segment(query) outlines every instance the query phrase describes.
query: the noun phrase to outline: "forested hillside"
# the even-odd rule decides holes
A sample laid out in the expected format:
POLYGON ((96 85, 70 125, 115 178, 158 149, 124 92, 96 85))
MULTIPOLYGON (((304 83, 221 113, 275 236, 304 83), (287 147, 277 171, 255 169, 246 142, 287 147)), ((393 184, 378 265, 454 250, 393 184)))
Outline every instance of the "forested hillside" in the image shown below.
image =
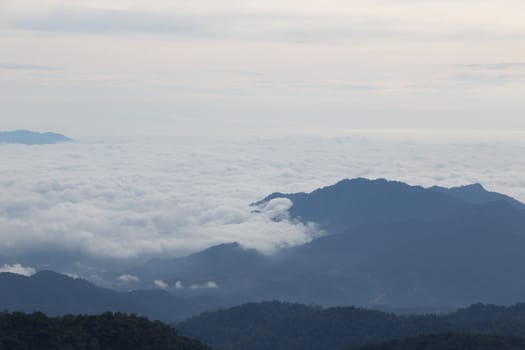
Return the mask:
POLYGON ((431 335, 414 337, 385 343, 362 346, 349 349, 352 350, 443 350, 521 350, 525 349, 525 338, 495 335, 463 334, 446 333, 444 334, 431 335))
POLYGON ((330 350, 415 336, 449 332, 495 334, 525 337, 525 304, 520 304, 510 307, 496 306, 477 304, 447 315, 435 315, 401 316, 382 312, 351 307, 322 308, 311 306, 273 302, 253 303, 215 312, 205 313, 177 325, 177 329, 184 335, 199 339, 207 344, 222 350, 263 350, 267 349, 278 350, 330 350))
POLYGON ((1 313, 0 318, 0 350, 70 350, 76 349, 93 350, 206 350, 205 346, 196 341, 179 336, 172 328, 160 322, 153 322, 148 319, 120 313, 106 313, 99 316, 66 316, 59 318, 51 318, 41 313, 28 314, 18 313, 1 313))

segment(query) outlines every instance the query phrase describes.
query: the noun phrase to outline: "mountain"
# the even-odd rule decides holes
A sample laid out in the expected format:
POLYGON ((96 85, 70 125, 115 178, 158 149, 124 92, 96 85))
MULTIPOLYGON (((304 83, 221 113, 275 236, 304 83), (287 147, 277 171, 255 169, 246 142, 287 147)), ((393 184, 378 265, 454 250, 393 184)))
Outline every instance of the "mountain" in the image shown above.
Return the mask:
POLYGON ((192 300, 176 297, 164 291, 157 290, 143 291, 120 292, 98 287, 87 281, 80 279, 75 279, 50 271, 41 271, 30 277, 8 273, 0 273, 0 310, 31 312, 39 311, 54 316, 68 314, 97 314, 108 311, 135 313, 155 319, 171 322, 183 319, 193 314, 209 309, 209 305, 204 301, 196 299, 192 300))
POLYGON ((266 272, 270 264, 270 259, 256 250, 243 248, 239 243, 234 242, 211 247, 203 251, 179 258, 165 259, 155 259, 124 272, 140 277, 145 286, 150 285, 154 280, 159 279, 165 281, 180 294, 188 294, 192 295, 196 293, 205 294, 209 292, 222 295, 243 289, 250 288, 250 275, 258 276, 266 272))
POLYGON ((59 350, 82 349, 101 349, 124 350, 132 349, 149 350, 204 350, 209 349, 197 341, 179 336, 170 326, 132 315, 107 313, 96 316, 74 316, 70 315, 59 318, 50 318, 40 313, 30 314, 14 313, 16 314, 0 313, 0 349, 7 350, 29 349, 33 350, 48 349, 59 350))
POLYGON ((338 234, 324 236, 304 245, 281 252, 282 259, 308 270, 308 272, 287 281, 285 300, 320 303, 324 305, 358 304, 370 307, 384 305, 397 307, 426 306, 451 308, 475 302, 498 303, 510 304, 522 300, 525 291, 525 287, 521 282, 521 267, 525 262, 525 252, 521 247, 525 246, 525 211, 517 209, 504 202, 494 202, 459 211, 442 219, 431 221, 413 221, 360 227, 338 234))
POLYGON ((351 350, 418 350, 422 349, 429 350, 519 350, 525 349, 525 338, 513 337, 497 335, 478 335, 451 333, 431 335, 413 337, 395 341, 372 345, 361 346, 352 348, 351 350))
POLYGON ((318 189, 311 193, 284 194, 274 193, 255 205, 261 207, 274 198, 286 197, 294 202, 289 212, 292 219, 306 222, 314 221, 327 233, 304 245, 282 249, 270 256, 234 243, 222 244, 185 257, 155 259, 131 268, 114 271, 105 277, 116 282, 119 276, 126 275, 136 276, 140 282, 133 283, 134 288, 151 289, 156 279, 165 282, 169 292, 179 297, 190 298, 198 297, 208 298, 208 307, 225 307, 252 301, 277 300, 329 306, 354 305, 389 310, 451 310, 476 302, 510 304, 521 301, 525 291, 525 286, 521 282, 521 267, 525 262, 525 231, 525 211, 517 201, 507 196, 486 191, 478 185, 447 189, 412 186, 399 182, 383 180, 354 179, 341 181, 334 185, 318 189))
POLYGON ((430 187, 429 190, 439 192, 450 195, 473 204, 482 204, 497 201, 505 201, 516 208, 525 209, 525 204, 522 203, 509 196, 495 192, 487 191, 481 184, 477 183, 476 184, 447 188, 436 186, 430 187))
POLYGON ((378 225, 395 222, 401 222, 413 220, 428 220, 440 218, 455 211, 467 208, 469 204, 455 197, 436 191, 431 191, 419 186, 411 186, 401 182, 383 180, 385 179, 372 180, 359 178, 348 180, 342 180, 334 185, 321 188, 309 193, 297 193, 293 194, 273 193, 255 204, 255 206, 265 205, 269 201, 276 198, 288 198, 294 203, 289 210, 291 218, 306 222, 314 222, 331 233, 336 233, 353 228, 365 225, 378 225))
MULTIPOLYGON (((308 350, 339 349, 415 336, 449 332, 476 334, 498 334, 525 337, 525 303, 507 307, 477 304, 450 314, 442 315, 399 316, 383 312, 349 307, 324 308, 311 306, 273 302, 253 303, 214 312, 208 312, 180 323, 175 327, 184 335, 197 338, 214 347, 223 350, 262 350, 266 349, 283 350, 308 350)), ((441 335, 436 338, 431 337, 419 339, 429 344, 440 343, 446 346, 445 336, 441 335)), ((483 343, 475 340, 466 335, 449 336, 455 345, 463 336, 477 346, 483 343)), ((416 340, 406 340, 399 343, 409 346, 416 340)), ((406 349, 427 349, 425 346, 406 349)), ((391 349, 383 345, 377 349, 391 349)), ((487 345, 494 343, 488 338, 487 345)), ((395 347, 392 349, 405 349, 402 347, 395 347)), ((461 349, 471 349, 469 346, 461 349)), ((437 349, 449 349, 445 347, 437 349)))
MULTIPOLYGON (((30 312, 44 307, 56 314, 71 312, 100 312, 107 308, 114 311, 132 311, 169 321, 192 315, 198 312, 250 302, 273 300, 330 306, 351 305, 395 312, 441 310, 452 310, 477 302, 508 305, 522 301, 525 294, 522 270, 525 260, 525 210, 507 196, 489 193, 482 195, 469 195, 471 191, 424 188, 386 180, 355 179, 343 181, 307 194, 286 194, 293 202, 290 215, 296 220, 307 222, 313 220, 324 229, 325 234, 304 245, 282 249, 272 255, 266 255, 235 243, 222 244, 185 257, 155 259, 130 268, 116 267, 99 275, 125 291, 131 288, 147 290, 140 292, 120 293, 111 297, 81 297, 69 302, 67 292, 64 296, 65 304, 53 299, 40 298, 36 287, 12 287, 10 297, 16 298, 9 304, 30 312), (22 304, 16 290, 27 290, 30 306, 22 304), (101 302, 85 306, 82 301, 92 298, 101 302), (159 294, 150 300, 147 296, 154 292, 159 294), (151 291, 159 287, 165 291, 151 291)), ((281 195, 275 194, 255 205, 264 206, 266 202, 281 195)), ((61 295, 60 289, 46 291, 47 295, 61 295)), ((38 278, 38 274, 28 279, 34 283, 38 278)), ((255 210, 252 215, 261 215, 255 210)))
POLYGON ((412 221, 427 221, 445 218, 449 215, 464 209, 497 201, 504 201, 519 209, 525 209, 525 204, 505 195, 486 191, 481 185, 477 184, 451 188, 436 187, 426 188, 419 186, 413 186, 400 182, 381 179, 371 180, 363 178, 341 180, 333 185, 321 188, 309 193, 303 193, 285 194, 276 192, 253 204, 253 206, 263 206, 271 200, 278 198, 289 198, 293 204, 289 211, 291 218, 306 222, 314 222, 330 233, 337 233, 357 227, 412 221))
POLYGON ((276 299, 333 306, 355 304, 370 307, 403 308, 420 307, 449 309, 476 302, 511 304, 520 301, 525 293, 525 286, 521 282, 521 267, 525 262, 525 217, 524 205, 508 196, 485 191, 481 186, 475 185, 449 189, 437 188, 424 188, 386 180, 353 179, 341 181, 334 185, 322 188, 309 193, 286 194, 274 193, 254 206, 263 206, 273 198, 289 198, 293 203, 289 213, 292 218, 304 222, 314 222, 323 228, 327 234, 306 244, 281 251, 279 255, 286 273, 277 274, 272 287, 276 299))
POLYGON ((391 310, 452 310, 475 302, 510 304, 523 300, 525 285, 521 282, 522 268, 525 261, 525 211, 517 201, 507 196, 486 191, 481 186, 475 185, 449 189, 412 186, 399 182, 383 180, 354 179, 341 181, 334 185, 322 188, 309 193, 284 194, 274 193, 253 206, 262 207, 271 199, 284 197, 293 201, 289 216, 304 223, 312 221, 322 227, 326 234, 304 245, 282 249, 272 256, 266 256, 252 249, 246 249, 236 243, 220 245, 186 257, 170 259, 157 259, 120 273, 138 276, 146 289, 156 278, 166 281, 174 294, 187 297, 199 294, 218 298, 222 307, 252 301, 277 300, 327 306, 352 305, 391 310), (208 284, 215 288, 191 288, 208 284))
POLYGON ((27 130, 17 130, 13 131, 0 132, 0 144, 4 143, 11 144, 41 145, 44 144, 54 144, 64 142, 69 142, 73 140, 61 134, 50 132, 40 133, 27 130))

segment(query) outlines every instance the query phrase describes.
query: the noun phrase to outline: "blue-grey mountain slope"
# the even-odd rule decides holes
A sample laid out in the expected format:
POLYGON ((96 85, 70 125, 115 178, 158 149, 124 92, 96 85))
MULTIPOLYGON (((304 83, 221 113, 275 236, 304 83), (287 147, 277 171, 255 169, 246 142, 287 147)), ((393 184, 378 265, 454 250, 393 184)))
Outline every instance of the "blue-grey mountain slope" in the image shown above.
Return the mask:
POLYGON ((473 204, 480 204, 502 200, 507 202, 517 208, 525 209, 525 204, 522 203, 509 196, 495 192, 487 191, 480 183, 456 187, 448 188, 437 186, 429 187, 430 190, 447 194, 458 198, 473 204))
POLYGON ((264 275, 271 270, 272 259, 253 249, 247 249, 236 243, 231 243, 211 247, 203 251, 183 257, 168 259, 159 259, 151 260, 137 267, 125 272, 141 277, 141 281, 148 285, 156 279, 160 279, 166 282, 175 289, 178 295, 185 295, 208 294, 225 297, 232 294, 236 294, 242 291, 247 291, 259 283, 254 283, 253 278, 264 275), (178 281, 178 288, 174 287, 178 281))
POLYGON ((289 211, 292 218, 307 222, 315 222, 331 233, 336 233, 347 229, 364 225, 379 225, 389 223, 416 220, 428 220, 440 218, 461 209, 467 208, 470 204, 455 197, 436 191, 431 191, 419 186, 411 186, 401 182, 382 180, 370 180, 362 178, 343 180, 333 185, 318 189, 310 193, 298 193, 292 194, 274 193, 254 205, 262 205, 272 199, 279 198, 288 198, 294 203, 289 211))
POLYGON ((324 305, 338 305, 356 303, 360 305, 383 305, 400 307, 421 306, 459 306, 479 301, 497 303, 509 303, 521 301, 525 292, 525 286, 521 282, 521 268, 525 263, 525 211, 522 204, 507 196, 488 192, 476 185, 459 189, 429 189, 383 180, 354 179, 343 181, 307 194, 273 194, 255 205, 265 205, 266 201, 280 197, 289 198, 294 202, 290 210, 291 217, 305 222, 314 221, 329 233, 305 245, 281 251, 281 259, 291 266, 300 267, 308 271, 291 277, 274 288, 281 289, 280 296, 286 300, 320 303, 324 305))
MULTIPOLYGON (((525 210, 509 197, 476 191, 476 196, 466 195, 463 191, 430 189, 384 180, 355 179, 343 181, 307 194, 274 194, 255 205, 264 206, 268 200, 281 196, 293 200, 290 215, 293 219, 316 223, 325 230, 325 234, 305 245, 282 249, 270 257, 252 249, 247 249, 236 243, 219 245, 182 258, 156 259, 132 268, 126 268, 100 273, 107 280, 118 281, 119 276, 128 274, 138 278, 132 288, 153 289, 155 279, 166 283, 168 292, 186 302, 190 313, 195 312, 193 301, 201 297, 200 306, 210 309, 252 301, 277 300, 329 306, 352 305, 392 310, 402 309, 419 310, 453 309, 476 302, 507 304, 523 301, 525 294, 523 271, 525 262, 525 210)), ((38 288, 32 288, 33 300, 38 300, 38 288)))
POLYGON ((56 133, 52 132, 46 132, 42 133, 25 130, 18 130, 14 131, 6 131, 4 132, 0 131, 0 144, 17 144, 34 145, 53 144, 72 141, 73 140, 61 134, 56 133))
POLYGON ((189 300, 173 296, 164 291, 144 291, 118 292, 108 289, 98 287, 87 281, 80 279, 75 279, 50 271, 42 271, 30 277, 7 273, 0 273, 0 310, 30 312, 40 311, 52 316, 68 314, 98 314, 108 311, 134 313, 147 316, 151 318, 171 322, 181 320, 193 314, 209 309, 206 300, 189 300))
POLYGON ((257 301, 273 299, 333 306, 340 305, 359 305, 368 307, 414 309, 450 309, 476 302, 499 303, 507 304, 522 301, 525 294, 525 284, 521 283, 522 268, 525 264, 525 211, 521 208, 521 203, 503 195, 488 192, 475 184, 476 191, 428 188, 383 180, 354 179, 346 180, 310 193, 286 194, 274 193, 254 206, 263 206, 273 198, 284 197, 294 201, 289 213, 293 219, 305 222, 314 222, 323 228, 327 234, 304 245, 281 250, 273 256, 265 256, 253 250, 245 249, 237 244, 223 245, 183 258, 154 260, 129 271, 147 283, 159 277, 173 286, 179 280, 185 288, 171 291, 180 295, 202 293, 220 297, 228 305, 248 301, 257 301), (201 284, 211 280, 219 288, 194 290, 187 288, 192 284, 201 284))

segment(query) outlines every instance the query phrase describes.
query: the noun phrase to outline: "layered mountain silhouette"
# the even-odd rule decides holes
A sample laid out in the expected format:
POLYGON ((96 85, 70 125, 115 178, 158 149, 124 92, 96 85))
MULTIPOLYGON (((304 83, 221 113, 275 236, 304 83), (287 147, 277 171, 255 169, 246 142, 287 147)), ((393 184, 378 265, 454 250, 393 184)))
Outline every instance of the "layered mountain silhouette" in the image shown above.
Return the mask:
MULTIPOLYGON (((524 300, 523 267, 525 263, 525 212, 523 204, 505 195, 487 191, 479 184, 447 189, 439 187, 425 188, 387 180, 354 179, 341 181, 336 184, 308 193, 285 194, 275 193, 254 204, 254 214, 275 198, 289 198, 293 204, 289 211, 291 220, 316 223, 325 234, 305 245, 285 248, 270 256, 234 243, 220 245, 182 258, 156 259, 134 267, 106 272, 104 277, 115 281, 122 275, 134 276, 138 282, 133 284, 134 289, 153 289, 155 281, 161 280, 167 288, 151 300, 146 300, 153 291, 118 293, 109 290, 99 291, 104 297, 88 294, 78 298, 95 310, 107 309, 117 311, 128 310, 170 321, 201 311, 248 302, 275 300, 327 306, 354 305, 385 310, 415 312, 453 309, 474 303, 512 304, 524 300), (94 300, 107 300, 107 304, 99 305, 94 300)), ((69 280, 63 287, 51 290, 30 284, 12 288, 8 305, 27 311, 37 310, 43 302, 39 294, 68 296, 96 286, 69 280)), ((52 304, 57 298, 46 301, 52 314, 81 311, 75 305, 76 301, 52 304)), ((18 280, 11 277, 0 284, 11 285, 18 280)), ((38 274, 24 281, 38 282, 38 274)))
POLYGON ((183 319, 193 314, 201 312, 209 308, 205 300, 189 300, 171 295, 167 292, 158 290, 121 292, 99 287, 85 280, 73 278, 50 271, 41 271, 30 277, 9 273, 0 273, 0 309, 4 311, 41 312, 53 316, 68 314, 98 314, 108 311, 133 313, 168 322, 172 322, 183 319))
POLYGON ((71 141, 73 140, 61 134, 56 133, 52 132, 46 132, 42 133, 25 130, 18 130, 14 131, 0 132, 0 144, 4 143, 13 144, 39 145, 44 144, 52 144, 71 141))
POLYGON ((205 250, 185 257, 169 259, 158 259, 152 260, 129 271, 130 274, 140 276, 144 279, 146 285, 158 278, 173 286, 178 282, 178 290, 179 294, 186 292, 206 294, 212 288, 213 294, 226 294, 238 291, 250 287, 252 276, 258 276, 265 273, 271 263, 270 258, 253 249, 247 249, 235 242, 212 247, 205 250), (206 288, 207 283, 214 287, 206 288))
MULTIPOLYGON (((398 310, 449 310, 476 302, 510 304, 523 300, 525 285, 521 282, 522 268, 525 262, 525 210, 523 204, 505 195, 487 191, 479 184, 453 188, 411 186, 401 182, 361 179, 345 180, 310 193, 285 194, 275 193, 254 204, 256 210, 276 198, 289 198, 293 203, 290 212, 290 219, 316 223, 326 234, 305 245, 284 249, 272 256, 266 256, 254 250, 248 250, 237 244, 226 244, 183 258, 154 260, 130 272, 144 280, 161 278, 173 284, 180 280, 184 286, 212 281, 219 287, 207 292, 227 300, 226 305, 249 301, 278 300, 318 304, 327 306, 352 305, 398 310)), ((183 296, 189 289, 173 291, 183 296)))

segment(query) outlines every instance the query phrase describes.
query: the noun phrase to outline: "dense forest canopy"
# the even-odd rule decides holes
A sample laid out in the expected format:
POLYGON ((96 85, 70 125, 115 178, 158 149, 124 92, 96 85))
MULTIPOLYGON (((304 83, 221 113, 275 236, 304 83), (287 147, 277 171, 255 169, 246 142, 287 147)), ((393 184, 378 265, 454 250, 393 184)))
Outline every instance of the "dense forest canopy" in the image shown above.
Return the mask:
POLYGON ((146 318, 120 313, 107 313, 97 316, 90 316, 82 315, 76 316, 68 315, 57 318, 51 318, 42 313, 25 314, 21 313, 4 313, 0 313, 0 350, 110 350, 204 350, 208 348, 198 342, 178 335, 172 327, 157 321, 150 321, 146 318))
POLYGON ((421 336, 377 344, 355 347, 349 350, 442 350, 520 350, 525 349, 525 338, 496 335, 464 334, 448 333, 442 334, 421 336))
POLYGON ((247 304, 229 309, 205 313, 179 324, 175 327, 184 335, 199 339, 209 345, 224 350, 324 350, 330 350, 421 335, 439 334, 448 332, 494 334, 525 337, 525 304, 520 304, 510 307, 477 304, 450 314, 442 315, 431 315, 403 316, 377 311, 348 307, 323 308, 312 306, 274 302, 247 304))

